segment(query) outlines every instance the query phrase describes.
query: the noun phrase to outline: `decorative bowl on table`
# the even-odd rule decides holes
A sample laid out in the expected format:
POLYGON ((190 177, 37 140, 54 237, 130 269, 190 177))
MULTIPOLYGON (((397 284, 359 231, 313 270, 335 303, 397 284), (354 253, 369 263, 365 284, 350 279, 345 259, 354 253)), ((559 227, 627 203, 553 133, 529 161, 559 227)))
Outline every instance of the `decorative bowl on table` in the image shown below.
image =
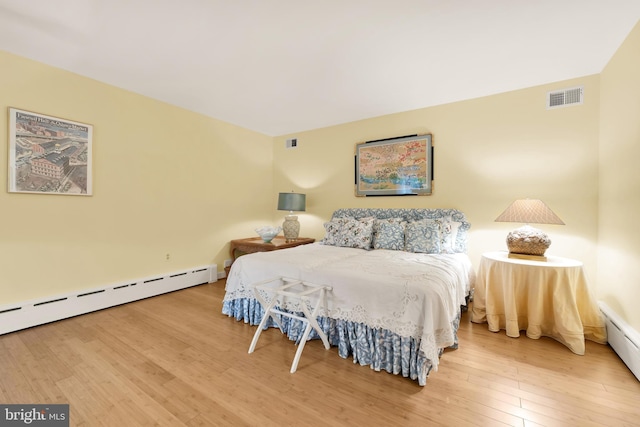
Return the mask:
POLYGON ((282 231, 282 227, 264 226, 259 228, 255 229, 256 233, 262 238, 263 242, 268 243, 270 243, 275 236, 277 236, 280 231, 282 231))

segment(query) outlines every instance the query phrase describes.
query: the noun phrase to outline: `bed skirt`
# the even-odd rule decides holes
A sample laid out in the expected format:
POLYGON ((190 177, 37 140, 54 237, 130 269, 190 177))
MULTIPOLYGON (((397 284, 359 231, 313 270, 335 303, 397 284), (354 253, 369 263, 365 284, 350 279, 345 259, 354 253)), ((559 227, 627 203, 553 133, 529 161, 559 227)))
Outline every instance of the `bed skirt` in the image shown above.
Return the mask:
MULTIPOLYGON (((419 386, 424 386, 433 364, 420 349, 420 339, 401 336, 384 329, 372 328, 364 324, 338 319, 323 317, 318 317, 318 323, 327 336, 331 346, 337 347, 339 356, 343 358, 353 357, 353 363, 358 363, 363 366, 367 366, 376 371, 384 370, 389 373, 406 377, 418 382, 419 386)), ((222 313, 252 325, 258 325, 263 317, 264 309, 256 299, 242 298, 223 302, 222 313)), ((298 344, 303 334, 305 325, 301 321, 282 316, 283 332, 290 339, 298 344)), ((450 348, 458 348, 457 330, 459 326, 460 312, 454 322, 455 342, 450 348)), ((312 329, 309 339, 319 339, 317 333, 312 329)), ((271 318, 265 327, 278 327, 271 318)), ((444 349, 439 349, 439 356, 443 353, 444 349)))

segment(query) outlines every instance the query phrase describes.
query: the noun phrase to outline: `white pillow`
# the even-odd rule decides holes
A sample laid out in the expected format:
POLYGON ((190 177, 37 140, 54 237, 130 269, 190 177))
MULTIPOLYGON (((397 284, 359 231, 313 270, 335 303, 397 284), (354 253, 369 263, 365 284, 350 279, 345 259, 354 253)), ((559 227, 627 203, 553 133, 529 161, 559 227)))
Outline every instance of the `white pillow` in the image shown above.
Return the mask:
POLYGON ((443 221, 441 225, 441 253, 445 253, 450 254, 455 253, 456 241, 459 228, 462 224, 461 222, 451 221, 443 221))

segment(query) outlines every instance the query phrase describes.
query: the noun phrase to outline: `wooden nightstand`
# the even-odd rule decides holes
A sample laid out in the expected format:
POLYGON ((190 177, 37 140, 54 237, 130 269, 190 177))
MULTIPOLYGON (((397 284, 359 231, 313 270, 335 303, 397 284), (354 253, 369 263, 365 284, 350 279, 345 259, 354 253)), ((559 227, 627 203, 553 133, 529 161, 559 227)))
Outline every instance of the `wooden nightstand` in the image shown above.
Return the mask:
MULTIPOLYGON (((232 240, 230 243, 230 256, 231 254, 232 264, 239 256, 250 253, 270 251, 289 248, 301 245, 308 244, 315 242, 315 239, 311 238, 300 237, 294 241, 288 241, 282 236, 277 236, 269 243, 264 243, 261 237, 256 237, 232 240)), ((224 268, 227 276, 231 266, 224 268)))

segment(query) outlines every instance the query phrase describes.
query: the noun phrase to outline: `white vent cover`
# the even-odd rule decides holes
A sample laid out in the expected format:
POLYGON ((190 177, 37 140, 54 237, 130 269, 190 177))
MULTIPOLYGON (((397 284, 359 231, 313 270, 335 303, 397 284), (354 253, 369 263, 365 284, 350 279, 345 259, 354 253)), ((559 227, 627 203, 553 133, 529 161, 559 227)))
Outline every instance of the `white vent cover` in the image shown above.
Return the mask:
POLYGON ((556 91, 548 92, 547 95, 547 109, 551 109, 556 108, 573 105, 578 105, 583 104, 584 92, 584 87, 580 86, 556 91))
POLYGON ((297 148, 298 142, 297 138, 286 139, 286 148, 297 148))

